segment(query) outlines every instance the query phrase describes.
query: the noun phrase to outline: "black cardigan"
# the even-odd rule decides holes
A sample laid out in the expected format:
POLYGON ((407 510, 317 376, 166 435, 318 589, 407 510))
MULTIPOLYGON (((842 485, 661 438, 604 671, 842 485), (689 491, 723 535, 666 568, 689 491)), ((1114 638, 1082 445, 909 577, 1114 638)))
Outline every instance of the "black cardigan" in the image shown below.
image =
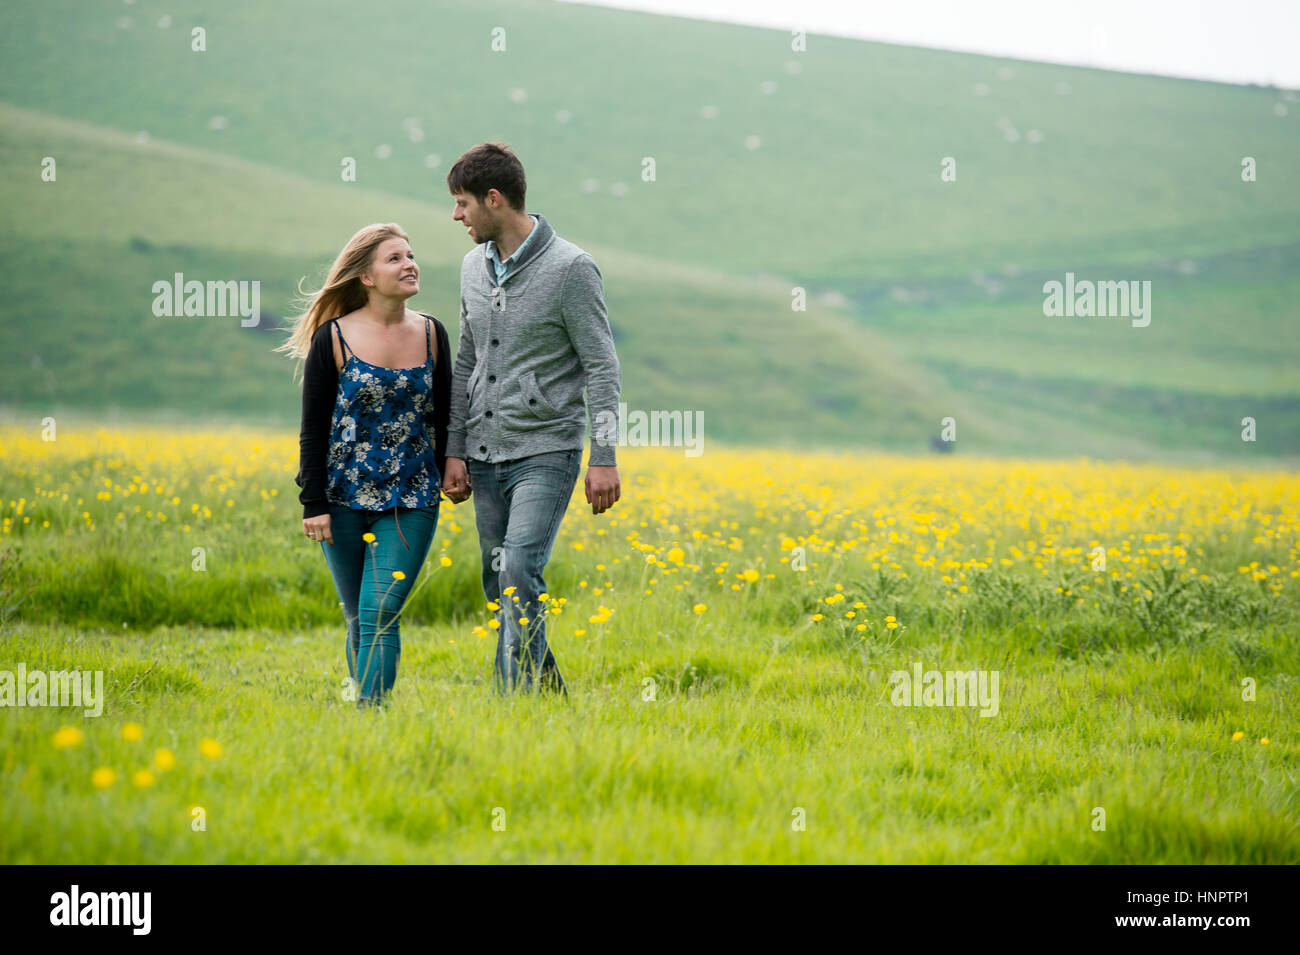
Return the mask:
MULTIPOLYGON (((304 519, 328 513, 330 504, 327 497, 327 459, 330 441, 330 427, 338 392, 338 370, 335 364, 331 328, 334 322, 325 322, 314 333, 304 367, 302 412, 300 434, 300 464, 296 482, 301 489, 299 496, 304 519)), ((444 473, 448 430, 452 364, 448 335, 442 323, 436 317, 425 315, 434 324, 436 335, 436 357, 433 375, 433 422, 425 421, 426 435, 431 425, 435 438, 435 461, 440 475, 444 473)))

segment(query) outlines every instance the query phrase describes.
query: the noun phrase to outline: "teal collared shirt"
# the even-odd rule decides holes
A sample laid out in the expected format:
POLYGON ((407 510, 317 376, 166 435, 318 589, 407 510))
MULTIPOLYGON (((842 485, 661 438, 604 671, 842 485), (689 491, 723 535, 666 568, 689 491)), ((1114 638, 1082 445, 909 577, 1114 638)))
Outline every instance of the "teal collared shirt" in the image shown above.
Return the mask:
POLYGON ((494 268, 497 284, 500 285, 503 280, 517 261, 521 253, 538 231, 537 225, 538 216, 534 214, 529 214, 534 224, 532 229, 521 245, 516 249, 514 253, 503 262, 499 259, 495 242, 489 239, 487 243, 487 255, 494 268))

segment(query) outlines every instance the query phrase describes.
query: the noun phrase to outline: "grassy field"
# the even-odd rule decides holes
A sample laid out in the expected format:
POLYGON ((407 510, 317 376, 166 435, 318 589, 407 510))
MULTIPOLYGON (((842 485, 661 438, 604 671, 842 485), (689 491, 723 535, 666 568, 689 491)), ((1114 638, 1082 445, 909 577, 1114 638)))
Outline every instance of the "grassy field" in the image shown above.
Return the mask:
POLYGON ((294 435, 280 432, 89 431, 62 426, 51 443, 29 428, 0 430, 1 669, 105 671, 104 715, 47 707, 6 710, 0 724, 0 862, 423 862, 427 861, 1296 863, 1300 858, 1295 782, 1298 764, 1295 674, 1300 480, 1287 473, 1070 462, 1044 463, 869 455, 776 456, 763 450, 716 449, 699 458, 648 448, 620 452, 625 497, 611 514, 593 518, 576 494, 550 566, 551 637, 572 698, 494 700, 487 685, 494 640, 478 577, 471 505, 445 506, 432 553, 405 614, 397 693, 388 712, 360 714, 344 698, 343 624, 322 556, 301 538, 294 435), (965 706, 897 706, 892 673, 922 669, 998 672, 996 715, 965 706))

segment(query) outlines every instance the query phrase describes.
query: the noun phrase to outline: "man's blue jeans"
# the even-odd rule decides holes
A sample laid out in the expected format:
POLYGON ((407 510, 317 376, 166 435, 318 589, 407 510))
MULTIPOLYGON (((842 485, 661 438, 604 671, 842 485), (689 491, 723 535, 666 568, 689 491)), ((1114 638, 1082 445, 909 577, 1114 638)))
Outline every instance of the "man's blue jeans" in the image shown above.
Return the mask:
POLYGON ((358 689, 358 706, 379 702, 394 686, 400 650, 400 612, 430 549, 437 523, 439 506, 435 503, 424 508, 371 511, 330 504, 331 544, 320 542, 344 610, 348 631, 346 650, 349 673, 358 689), (362 540, 367 531, 375 536, 373 543, 362 540), (402 572, 404 579, 394 579, 394 571, 402 572))
POLYGON ((523 689, 532 691, 535 672, 541 687, 568 694, 546 638, 546 609, 536 598, 547 591, 543 572, 574 489, 581 466, 582 450, 548 452, 497 464, 467 460, 481 551, 483 591, 488 601, 500 602, 498 639, 493 678, 494 690, 503 695, 517 689, 522 678, 523 689), (527 618, 527 625, 518 624, 521 617, 527 618), (509 596, 503 592, 515 588, 509 596))

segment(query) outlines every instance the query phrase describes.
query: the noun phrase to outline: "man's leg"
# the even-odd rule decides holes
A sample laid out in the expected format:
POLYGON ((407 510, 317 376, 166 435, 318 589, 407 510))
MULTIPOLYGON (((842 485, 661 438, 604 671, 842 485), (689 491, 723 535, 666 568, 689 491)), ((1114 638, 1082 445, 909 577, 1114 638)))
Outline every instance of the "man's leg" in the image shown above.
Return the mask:
MULTIPOLYGON (((485 599, 489 602, 499 602, 501 598, 500 572, 508 513, 508 506, 500 478, 505 465, 489 464, 469 459, 466 463, 473 489, 476 527, 480 545, 481 579, 485 599)), ((501 694, 513 687, 517 674, 517 667, 512 667, 509 662, 514 656, 514 647, 507 645, 511 632, 504 623, 508 616, 503 609, 496 612, 498 638, 493 673, 493 684, 496 691, 501 694)))
POLYGON ((504 492, 508 508, 499 578, 503 595, 503 629, 512 628, 512 639, 506 642, 512 651, 510 665, 523 671, 525 689, 531 689, 535 673, 542 686, 567 694, 567 690, 546 637, 547 608, 536 598, 547 590, 543 575, 581 468, 581 450, 539 454, 510 462, 504 492), (503 593, 512 587, 514 591, 507 597, 503 593))

